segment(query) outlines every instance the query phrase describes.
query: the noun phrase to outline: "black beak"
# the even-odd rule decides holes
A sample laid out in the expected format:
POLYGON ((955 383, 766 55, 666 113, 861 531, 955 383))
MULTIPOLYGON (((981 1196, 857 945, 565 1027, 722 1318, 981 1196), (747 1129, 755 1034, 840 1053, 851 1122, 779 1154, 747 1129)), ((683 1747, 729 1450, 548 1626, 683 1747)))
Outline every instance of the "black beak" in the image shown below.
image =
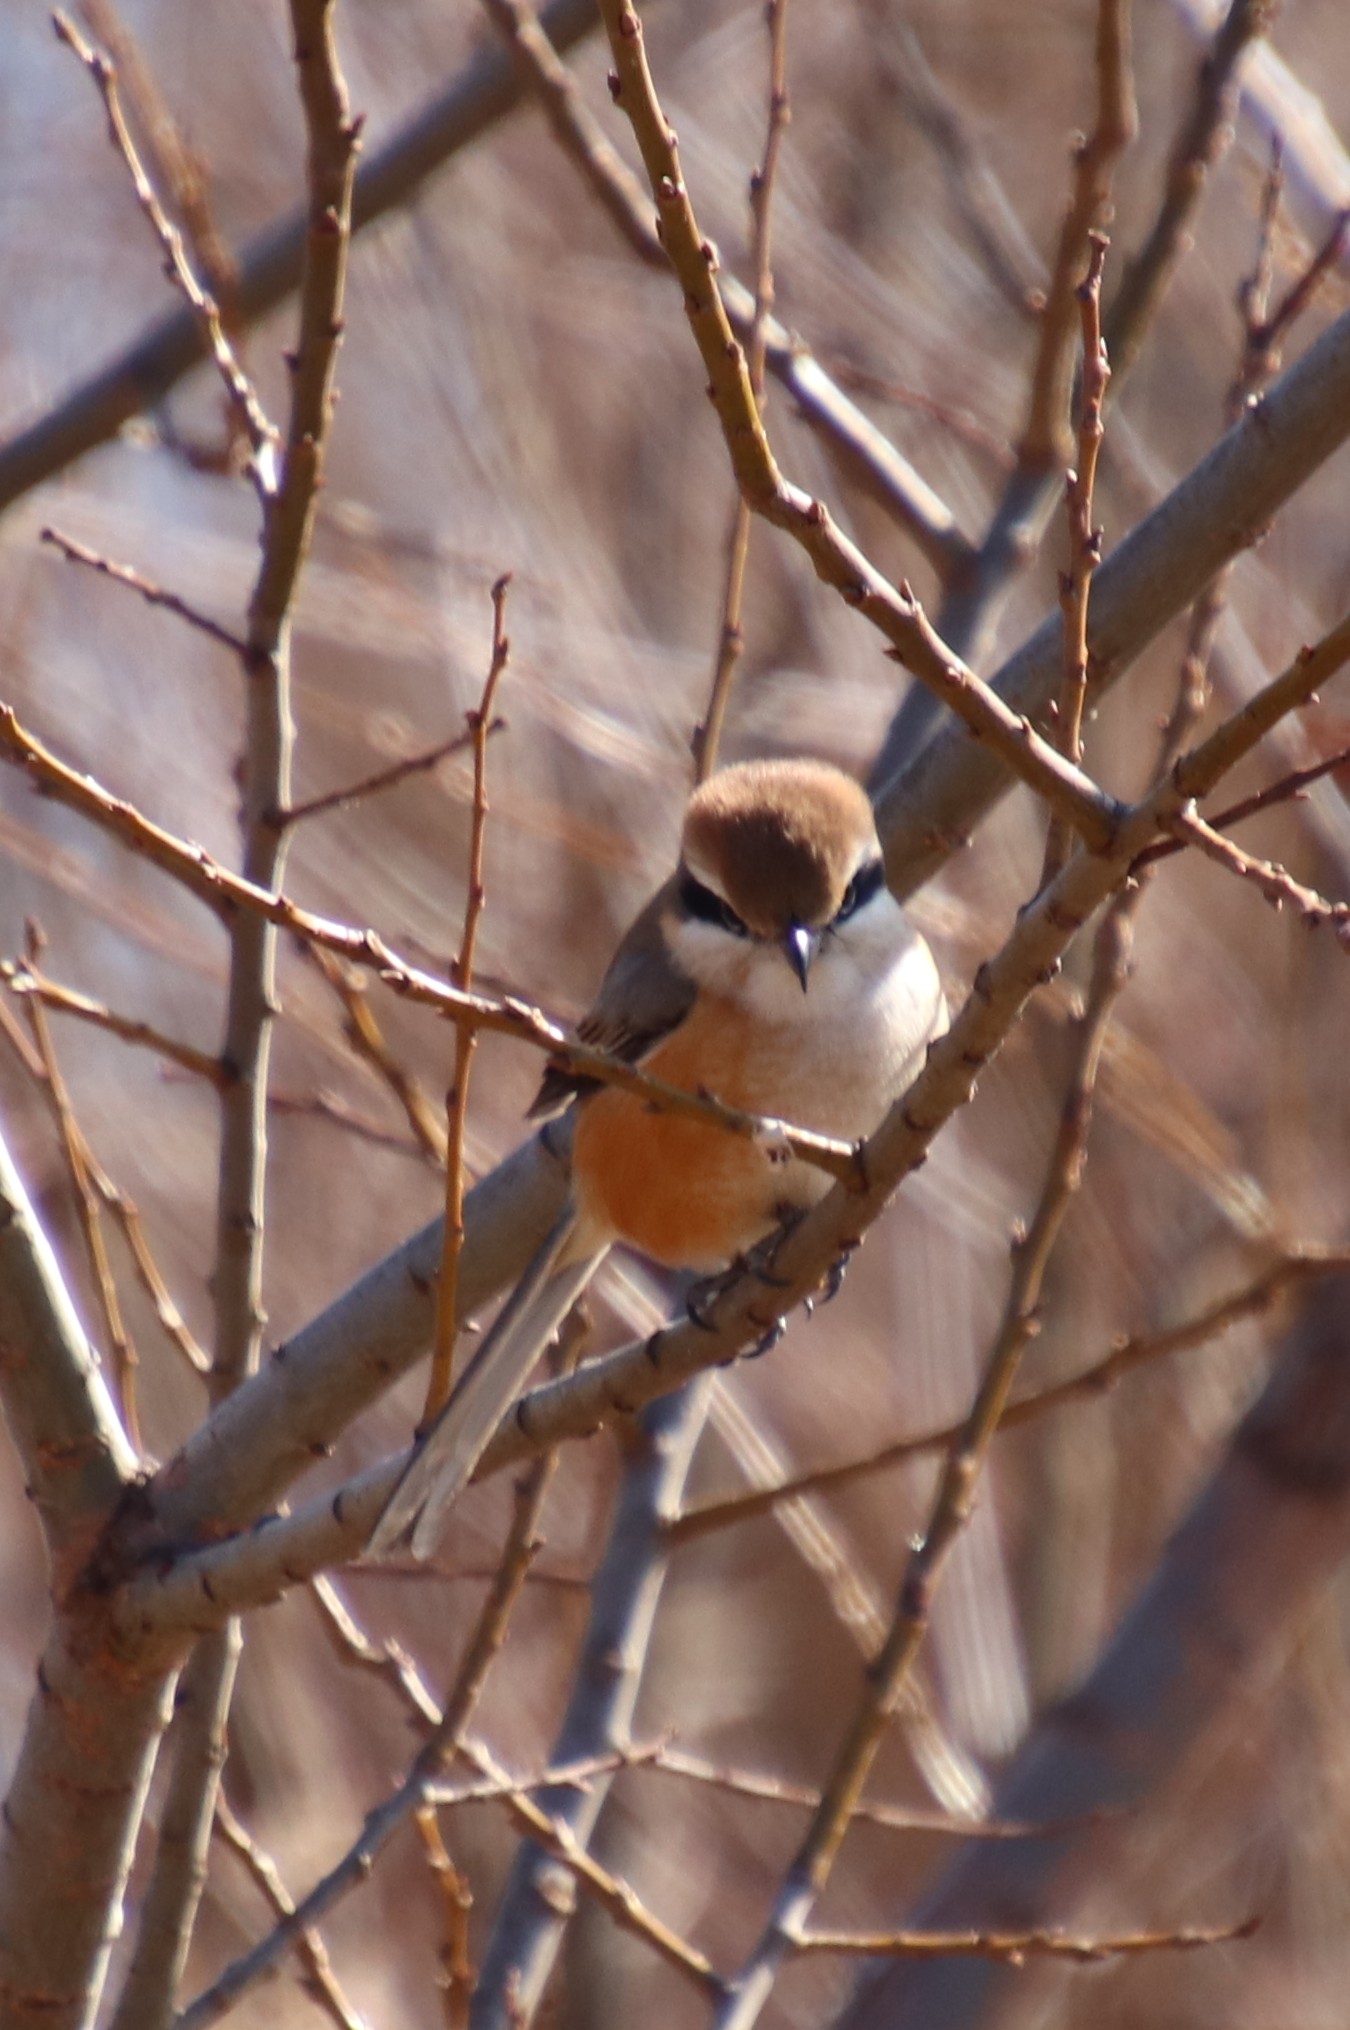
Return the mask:
POLYGON ((807 990, 809 970, 820 944, 820 933, 794 921, 783 935, 782 944, 788 960, 799 980, 803 990, 807 990))

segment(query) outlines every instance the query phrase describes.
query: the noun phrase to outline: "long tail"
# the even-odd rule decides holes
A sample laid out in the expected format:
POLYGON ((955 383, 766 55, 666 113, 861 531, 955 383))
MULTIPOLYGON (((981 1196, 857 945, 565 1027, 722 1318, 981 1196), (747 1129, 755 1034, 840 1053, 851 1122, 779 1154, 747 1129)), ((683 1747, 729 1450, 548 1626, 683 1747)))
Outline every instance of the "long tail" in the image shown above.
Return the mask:
POLYGON ((481 1455, 544 1348, 602 1261, 606 1247, 558 1267, 558 1260, 575 1229, 575 1217, 570 1207, 554 1225, 460 1378, 444 1408, 419 1439, 367 1543, 367 1555, 385 1556, 407 1538, 416 1557, 429 1557, 439 1541, 447 1509, 469 1480, 481 1455))

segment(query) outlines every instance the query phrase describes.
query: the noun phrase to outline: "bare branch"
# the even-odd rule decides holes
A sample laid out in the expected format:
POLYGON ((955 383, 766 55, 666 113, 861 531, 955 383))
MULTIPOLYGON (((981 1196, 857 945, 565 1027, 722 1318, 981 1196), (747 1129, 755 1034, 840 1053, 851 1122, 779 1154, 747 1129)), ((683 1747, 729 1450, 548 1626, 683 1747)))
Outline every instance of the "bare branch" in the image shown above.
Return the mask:
POLYGON ((107 1600, 88 1587, 71 1587, 108 1515, 137 1475, 139 1461, 123 1433, 46 1241, 5 1147, 0 1141, 0 1391, 28 1485, 50 1546, 57 1611, 39 1667, 40 1694, 30 1711, 6 1799, 0 1857, 0 1988, 14 2029, 74 2030, 96 2007, 120 1918, 120 1902, 131 1860, 137 1811, 167 1712, 163 1674, 136 1670, 108 1643, 107 1600))
POLYGON ((210 1833, 220 1794, 220 1777, 226 1757, 226 1724, 243 1641, 240 1623, 231 1619, 199 1640, 182 1674, 175 1700, 174 1724, 168 1738, 171 1766, 158 1824, 153 1870, 141 1900, 135 1946, 110 2023, 110 2030, 165 2030, 172 2021, 175 1995, 185 1967, 197 1910, 206 1884, 210 1833))
POLYGON ((1245 1941, 1253 1936, 1262 1920, 1257 1915, 1225 1927, 1196 1927, 1095 1938, 1074 1937, 1058 1931, 996 1932, 932 1932, 904 1931, 870 1934, 811 1931, 798 1940, 798 1951, 886 1957, 910 1961, 971 1957, 1000 1962, 1016 1968, 1033 1959, 1055 1959, 1087 1964, 1172 1951, 1189 1951, 1245 1941))
MULTIPOLYGON (((221 1790, 216 1801, 215 1835, 241 1860, 249 1876, 279 1919, 292 1915, 295 1905, 272 1857, 255 1841, 221 1790)), ((293 1947, 302 1970, 302 1985, 339 2030, 366 2030, 364 2019, 347 2002, 336 1981, 323 1941, 316 1930, 301 1931, 293 1947)))
POLYGON ((68 16, 58 9, 51 16, 58 38, 69 46, 89 71, 103 99, 111 139, 127 166, 137 201, 149 221, 164 253, 166 272, 184 295, 230 398, 247 429, 252 452, 252 471, 260 496, 267 501, 276 486, 276 434, 261 407, 254 386, 241 367, 223 327, 219 307, 194 274, 178 230, 169 219, 140 160, 122 111, 116 70, 110 58, 83 37, 68 16))
MULTIPOLYGON (((309 541, 330 423, 358 127, 350 119, 332 31, 332 0, 291 0, 291 25, 307 141, 308 230, 286 440, 275 479, 262 465, 262 449, 255 443, 263 510, 261 557, 248 611, 244 752, 240 779, 243 876, 267 890, 279 886, 284 870, 291 769, 290 612, 309 541)), ((266 1196, 268 1070, 275 1007, 276 926, 256 913, 238 912, 229 922, 230 960, 222 1059, 231 1074, 220 1088, 221 1133, 212 1293, 217 1318, 209 1391, 217 1404, 258 1366, 264 1322, 262 1302, 266 1196)), ((184 1683, 190 1697, 178 1731, 160 1844, 137 1939, 114 2021, 114 2030, 159 2030, 170 2022, 201 1896, 241 1637, 237 1628, 221 1627, 194 1655, 184 1683)), ((218 358, 225 342, 212 306, 212 336, 218 358)))
MULTIPOLYGON (((1069 1404, 1101 1398, 1136 1368, 1203 1346, 1234 1327, 1268 1311, 1291 1289, 1350 1267, 1350 1251, 1308 1249, 1279 1257, 1254 1279, 1176 1327, 1126 1338, 1075 1376, 1010 1401, 1000 1420, 1001 1430, 1016 1427, 1069 1404)), ((779 1505, 809 1495, 829 1492, 918 1457, 947 1451, 960 1435, 961 1423, 952 1424, 880 1447, 866 1457, 801 1473, 775 1487, 759 1488, 693 1508, 672 1521, 669 1533, 675 1543, 772 1512, 779 1505)))
MULTIPOLYGON (((73 1123, 80 1140, 81 1157, 91 1182, 121 1228, 131 1258, 133 1270, 153 1308, 161 1328, 195 1374, 201 1375, 209 1368, 209 1360, 188 1329, 159 1272, 150 1249, 137 1206, 114 1182, 100 1163, 79 1128, 73 1123)), ((23 1034, 7 1006, 0 1001, 0 1033, 22 1061, 26 1074, 37 1083, 46 1079, 46 1070, 35 1048, 23 1034)))
MULTIPOLYGON (((57 1059, 43 1006, 31 997, 25 1007, 41 1072, 38 1086, 56 1125, 108 1345, 119 1413, 129 1440, 139 1454, 141 1448, 136 1386, 138 1355, 125 1323, 105 1244, 98 1196, 91 1180, 87 1158, 88 1145, 78 1123, 57 1059)), ((28 928, 29 959, 41 952, 45 941, 39 927, 30 921, 28 928)), ((0 977, 16 992, 8 967, 0 964, 0 977)))
MULTIPOLYGON (((786 71, 787 0, 768 0, 766 15, 770 46, 767 135, 761 164, 753 171, 750 184, 754 313, 747 341, 747 366, 751 391, 762 412, 765 392, 766 326, 774 301, 772 258, 772 211, 774 184, 783 136, 790 115, 786 71)), ((738 489, 729 533, 721 626, 709 703, 691 741, 696 781, 703 782, 715 769, 727 706, 743 646, 743 600, 750 536, 750 508, 738 489)))
POLYGON ((1126 265, 1121 284, 1106 320, 1106 345, 1117 374, 1124 377, 1132 368, 1175 268, 1190 243, 1190 231, 1213 169, 1231 143, 1242 62, 1251 45, 1267 33, 1274 10, 1270 0, 1234 0, 1201 66, 1193 105, 1173 149, 1164 194, 1153 226, 1140 252, 1126 265))
MULTIPOLYGON (((457 1025, 453 1079, 447 1096, 446 1181, 443 1254, 437 1293, 431 1367, 421 1423, 428 1424, 450 1397, 458 1322, 458 1269, 464 1242, 465 1142, 469 1085, 477 1032, 467 1023, 457 1025)), ((492 586, 493 630, 490 664, 479 707, 468 715, 473 747, 474 787, 463 929, 459 953, 450 970, 455 987, 467 993, 472 986, 478 927, 485 904, 484 853, 489 806, 486 785, 487 741, 497 689, 508 665, 510 644, 505 629, 506 598, 510 580, 505 574, 492 586)))
MULTIPOLYGON (((440 1794, 444 1770, 458 1753, 493 1780, 519 1823, 569 1869, 624 1927, 635 1932, 672 1965, 705 1990, 715 1983, 709 1963, 648 1912, 630 1888, 586 1854, 571 1829, 503 1777, 482 1745, 468 1740, 467 1728, 537 1546, 537 1522, 556 1459, 546 1453, 517 1488, 515 1516, 504 1555, 445 1707, 400 1789, 367 1818, 360 1839, 293 1912, 258 1947, 238 1960, 177 2019, 176 2030, 199 2030, 218 2019, 250 1985, 268 1970, 298 1931, 315 1922, 341 1896, 365 1880, 374 1861, 398 1825, 440 1794)), ((383 1666, 345 1607, 338 1627, 355 1631, 354 1659, 366 1668, 383 1666)))
MULTIPOLYGON (((1015 1906, 1021 1929, 1062 1924, 1120 1860, 1121 1814, 1156 1792, 1255 1678, 1270 1671, 1305 1625, 1313 1602, 1342 1566, 1350 1536, 1350 1364, 1346 1358, 1347 1292, 1343 1278, 1316 1286, 1260 1399, 1242 1422, 1222 1463, 1170 1540, 1160 1562, 1084 1682, 1040 1720, 997 1788, 997 1814, 1023 1818, 1110 1805, 1112 1817, 1077 1833, 971 1848, 960 1854, 911 1916, 915 1931, 982 1928, 989 1913, 1015 1906)), ((948 1958, 919 1965, 897 1962, 864 1982, 836 2030, 914 2030, 940 2022, 953 2028, 991 2021, 1011 1974, 1001 1963, 948 1958)))
MULTIPOLYGON (((1106 325, 1105 345, 1113 370, 1112 394, 1118 397, 1159 306, 1174 264, 1186 242, 1184 226, 1203 186, 1206 170, 1229 143, 1232 86, 1250 39, 1263 31, 1267 0, 1236 0, 1201 70, 1155 230, 1132 272, 1139 287, 1130 308, 1131 282, 1128 276, 1106 325)), ((952 581, 938 620, 941 636, 978 668, 993 644, 997 618, 1013 586, 1039 548, 1053 510, 1057 464, 1018 459, 971 567, 952 581)), ((932 696, 913 692, 902 702, 874 770, 874 782, 885 785, 914 759, 935 716, 932 696)), ((1049 682, 1030 708, 1034 717, 1049 702, 1049 682)), ((1205 581, 1200 578, 1172 611, 1191 603, 1205 581)), ((1094 672, 1102 673, 1094 641, 1094 672)), ((1118 114, 1111 114, 1107 125, 1119 125, 1118 114)), ((1228 556, 1244 545, 1235 540, 1228 556)))
POLYGON ((4 1144, 0 1140, 0 1384, 7 1421, 23 1462, 25 1483, 54 1552, 64 1560, 81 1547, 87 1553, 92 1537, 138 1470, 138 1459, 121 1425, 46 1238, 4 1144))
POLYGON ((1138 127, 1131 66, 1129 0, 1098 0, 1096 57, 1098 100, 1093 132, 1076 147, 1073 190, 1064 220, 1042 314, 1040 340, 1032 374, 1027 418, 1017 460, 1024 470, 1061 468, 1070 455, 1070 402, 1081 315, 1076 299, 1080 287, 1092 274, 1091 242, 1108 221, 1115 163, 1134 140, 1138 127))
POLYGON ((1291 906, 1311 928, 1329 922, 1336 926, 1339 942, 1350 949, 1350 902, 1333 902, 1296 880, 1280 865, 1249 855, 1203 821, 1193 810, 1186 810, 1178 814, 1172 825, 1179 838, 1231 873, 1254 886, 1276 910, 1291 906))
MULTIPOLYGON (((1078 404, 1076 468, 1066 474, 1066 504, 1070 552, 1069 567, 1060 582, 1060 602, 1063 619, 1064 683, 1055 707, 1055 729, 1062 752, 1077 766, 1083 762, 1082 736, 1088 684, 1088 624, 1092 579, 1101 560, 1102 531, 1093 524, 1095 476, 1103 434, 1102 412, 1109 379, 1109 366, 1102 342, 1100 318, 1101 279, 1108 243, 1099 232, 1089 236, 1088 272, 1076 291, 1082 334, 1082 366, 1078 404)), ((1052 817, 1047 836, 1041 881, 1052 879, 1065 863, 1072 848, 1072 836, 1060 818, 1052 817)))
MULTIPOLYGON (((631 1729, 670 1556, 665 1527, 677 1511, 686 1477, 707 1416, 709 1382, 707 1378, 647 1412, 638 1440, 628 1453, 604 1556, 591 1590, 591 1610, 567 1710, 550 1757, 557 1765, 607 1757, 626 1758, 632 1749, 631 1729)), ((475 1999, 475 2030, 513 2030, 534 2020, 564 1941, 575 1900, 560 1891, 550 1846, 527 1840, 518 1850, 483 1958, 480 1984, 475 1999)), ((583 1790, 559 1786, 540 1797, 541 1805, 584 1851, 591 1845, 610 1786, 603 1777, 583 1790)))
MULTIPOLYGON (((376 772, 344 788, 324 793, 291 806, 285 813, 286 823, 295 824, 335 810, 343 809, 400 784, 414 776, 434 769, 451 756, 473 747, 475 736, 472 732, 465 732, 376 772)), ((506 721, 497 718, 485 729, 488 737, 503 729, 506 721)))
POLYGON ((146 1049, 220 1089, 229 1081, 223 1063, 217 1058, 170 1037, 148 1023, 117 1014, 105 1004, 58 983, 37 970, 30 960, 0 961, 0 977, 15 997, 79 1019, 104 1030, 130 1045, 146 1049))
MULTIPOLYGON (((1185 610, 1226 562, 1262 535, 1279 509, 1350 434, 1350 319, 1348 313, 1329 329, 1241 419, 1184 481, 1108 556, 1094 576, 1088 647, 1094 703, 1174 617, 1185 610)), ((927 747, 888 780, 882 772, 877 808, 891 886, 902 899, 919 888, 1008 789, 1010 777, 988 749, 974 749, 963 727, 943 728, 927 747)), ((1042 625, 993 679, 999 693, 1014 710, 1042 719, 1062 674, 1062 624, 1057 615, 1042 625)))
MULTIPOLYGON (((948 507, 841 388, 801 340, 773 318, 762 319, 767 368, 793 398, 801 414, 824 438, 858 483, 883 503, 944 581, 957 576, 973 556, 948 507)), ((666 253, 654 225, 650 199, 615 152, 525 0, 486 0, 488 11, 509 39, 522 73, 541 100, 555 136, 630 246, 649 265, 667 268, 666 253)), ((756 323, 755 294, 728 275, 721 281, 728 314, 740 338, 747 340, 756 323)))
POLYGON ((67 560, 91 569, 98 574, 137 593, 147 603, 171 612, 240 658, 246 657, 247 649, 243 638, 191 605, 179 596, 160 587, 131 567, 117 563, 48 525, 40 531, 40 541, 58 549, 67 560))

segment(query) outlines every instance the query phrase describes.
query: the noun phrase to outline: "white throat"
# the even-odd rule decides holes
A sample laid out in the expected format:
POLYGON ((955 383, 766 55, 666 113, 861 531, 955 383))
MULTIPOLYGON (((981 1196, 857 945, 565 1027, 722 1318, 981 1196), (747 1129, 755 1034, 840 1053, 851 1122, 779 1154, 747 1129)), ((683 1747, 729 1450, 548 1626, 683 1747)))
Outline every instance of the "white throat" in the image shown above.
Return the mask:
POLYGON ((945 1024, 945 1007, 933 954, 885 887, 852 916, 824 934, 804 991, 783 948, 773 941, 738 936, 719 925, 684 918, 666 923, 674 958, 705 992, 740 1005, 764 1032, 766 1062, 775 1066, 757 1109, 845 1139, 867 1134, 919 1069, 927 1043, 945 1024))

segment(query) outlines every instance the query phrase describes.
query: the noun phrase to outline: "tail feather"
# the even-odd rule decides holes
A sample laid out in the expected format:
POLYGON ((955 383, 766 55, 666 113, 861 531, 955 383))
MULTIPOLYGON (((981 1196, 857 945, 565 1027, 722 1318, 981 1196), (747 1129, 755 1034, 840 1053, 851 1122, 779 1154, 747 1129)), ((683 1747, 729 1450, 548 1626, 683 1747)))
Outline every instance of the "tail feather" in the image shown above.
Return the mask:
POLYGON ((555 1225, 463 1373, 443 1409, 419 1439, 367 1543, 367 1555, 386 1555, 407 1538, 416 1557, 427 1558, 439 1542, 447 1509, 471 1477, 478 1460, 548 1342, 601 1263, 605 1247, 559 1267, 558 1260, 575 1229, 570 1211, 555 1225))

